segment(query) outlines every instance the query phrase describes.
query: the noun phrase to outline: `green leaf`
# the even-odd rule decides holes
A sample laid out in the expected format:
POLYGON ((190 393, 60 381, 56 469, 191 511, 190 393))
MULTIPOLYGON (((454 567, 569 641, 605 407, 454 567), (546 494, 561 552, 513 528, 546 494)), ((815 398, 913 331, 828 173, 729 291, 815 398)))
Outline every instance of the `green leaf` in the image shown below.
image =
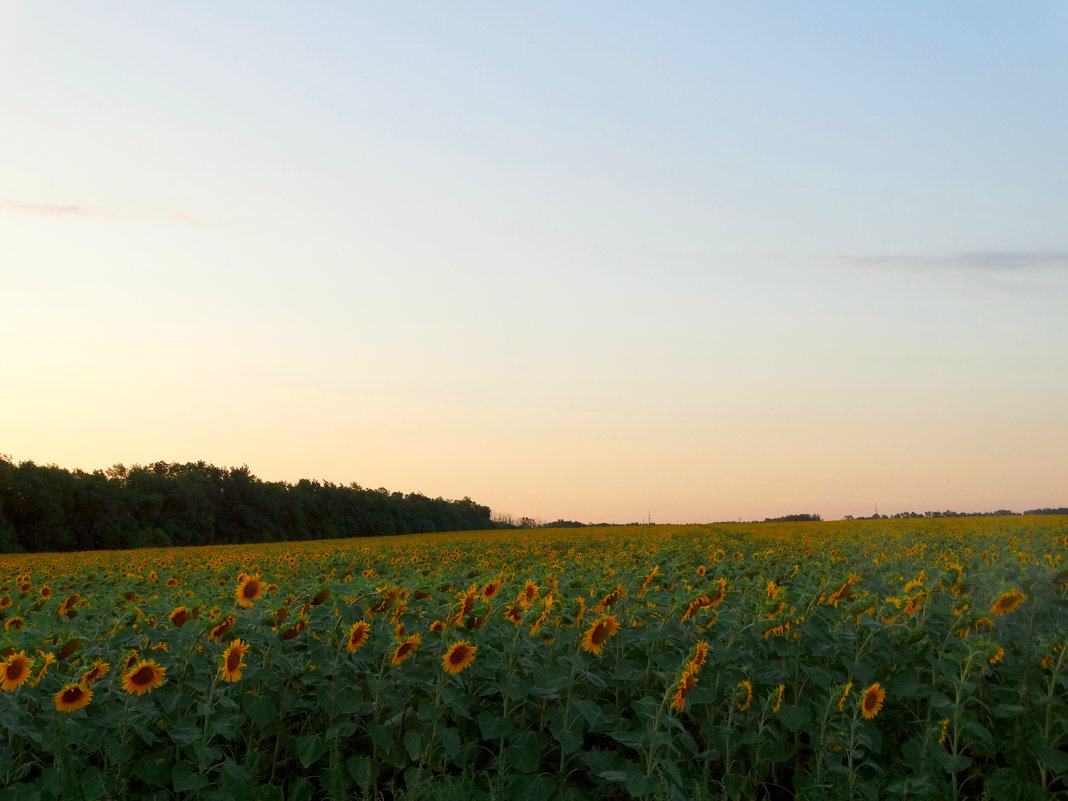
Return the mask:
POLYGON ((583 745, 583 737, 581 731, 578 726, 573 725, 569 728, 564 728, 562 719, 550 724, 549 728, 552 735, 560 745, 565 754, 570 754, 578 750, 583 745))
POLYGON ((278 709, 273 699, 269 696, 251 695, 245 694, 242 698, 242 706, 247 716, 255 723, 258 728, 262 729, 278 718, 278 709))
POLYGON ((186 719, 173 724, 166 732, 172 741, 179 745, 188 745, 203 738, 203 729, 194 720, 186 719))
POLYGON ((393 730, 389 727, 372 721, 367 722, 367 729, 370 736, 375 745, 382 751, 387 753, 391 750, 393 742, 393 730))
POLYGON ((84 801, 95 801, 105 795, 108 791, 107 778, 103 772, 98 768, 94 766, 89 766, 81 776, 79 782, 83 793, 84 801))
POLYGON ((317 734, 298 737, 296 741, 296 751, 299 759, 304 768, 310 768, 326 751, 328 746, 324 738, 317 734))
POLYGON ((647 775, 640 765, 632 762, 627 764, 625 786, 628 792, 632 797, 639 798, 650 795, 658 789, 659 783, 658 778, 654 775, 647 775))
POLYGON ((540 774, 531 776, 526 780, 520 784, 521 790, 520 797, 532 801, 550 801, 555 794, 556 788, 556 784, 550 777, 540 774))
POLYGON ((451 760, 455 760, 461 749, 461 741, 459 733, 456 728, 447 726, 441 729, 439 736, 444 750, 446 754, 451 760))
POLYGON ((527 774, 536 772, 540 765, 540 753, 531 749, 514 746, 509 746, 504 749, 504 757, 506 762, 516 771, 527 774))
POLYGON ((723 781, 724 791, 727 796, 732 799, 740 799, 745 786, 745 778, 737 775, 732 774, 724 777, 723 781))
POLYGON ((498 717, 487 711, 482 711, 477 718, 482 738, 486 740, 496 740, 511 734, 515 727, 510 720, 498 717))
POLYGON ((806 727, 812 721, 813 717, 812 711, 810 707, 806 705, 783 705, 778 713, 781 721, 786 728, 795 733, 800 731, 806 727))
POLYGON ((287 801, 312 801, 312 791, 309 783, 304 777, 299 777, 288 787, 287 801))
POLYGON ((109 762, 114 765, 120 765, 125 763, 136 753, 136 749, 128 743, 122 741, 115 733, 109 732, 106 736, 104 742, 105 753, 109 762))
POLYGON ((346 766, 349 774, 352 778, 362 790, 366 790, 372 783, 371 762, 369 758, 360 756, 354 756, 347 759, 346 766))
POLYGON ((173 787, 176 792, 186 792, 199 790, 209 785, 209 781, 207 777, 193 772, 188 763, 180 762, 174 765, 172 769, 172 783, 173 787))
POLYGON ((131 771, 134 776, 142 781, 150 789, 161 788, 171 783, 172 773, 169 762, 161 758, 149 756, 135 763, 131 771))
POLYGON ((1034 752, 1046 767, 1053 771, 1056 774, 1062 774, 1068 772, 1068 754, 1060 750, 1054 749, 1043 743, 1037 743, 1034 747, 1034 752))
POLYGON ((412 761, 418 761, 424 750, 422 734, 417 730, 413 728, 404 733, 403 741, 407 752, 412 761))
POLYGON ((935 759, 946 772, 952 774, 958 773, 971 765, 972 761, 968 756, 962 755, 955 756, 942 748, 936 747, 933 752, 935 759))

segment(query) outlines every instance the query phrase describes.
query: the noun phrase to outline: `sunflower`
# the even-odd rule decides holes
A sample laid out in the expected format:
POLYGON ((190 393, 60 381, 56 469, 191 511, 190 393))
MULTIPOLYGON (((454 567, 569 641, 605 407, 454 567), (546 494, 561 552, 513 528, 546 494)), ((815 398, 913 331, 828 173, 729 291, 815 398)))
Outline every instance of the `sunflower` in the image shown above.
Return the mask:
POLYGON ((242 608, 252 608, 253 602, 262 596, 264 587, 259 574, 249 576, 242 574, 240 582, 235 593, 237 602, 242 608))
POLYGON ((69 684, 54 695, 54 707, 59 711, 68 713, 86 706, 91 702, 93 691, 83 684, 69 684))
POLYGON ((453 674, 457 674, 470 666, 474 659, 477 648, 473 646, 467 641, 460 641, 451 646, 447 653, 443 656, 442 661, 443 669, 448 673, 453 674))
POLYGON ((161 686, 164 682, 166 668, 159 665, 153 660, 143 659, 136 664, 129 668, 123 675, 123 689, 130 694, 141 695, 161 686))
POLYGON ((655 565, 652 569, 645 577, 641 586, 639 597, 643 597, 654 579, 659 572, 659 565, 655 565))
POLYGON ((126 658, 123 663, 122 670, 125 671, 133 667, 137 662, 139 658, 139 653, 138 649, 132 649, 131 653, 126 658))
POLYGON ((230 614, 218 624, 212 628, 209 634, 209 639, 218 641, 226 634, 236 621, 235 615, 230 614))
POLYGON ((185 623, 192 619, 192 616, 186 606, 179 606, 170 613, 168 617, 169 621, 177 628, 181 628, 185 623))
POLYGON ((369 623, 361 620, 353 624, 349 631, 347 641, 347 649, 350 653, 354 653, 360 649, 368 640, 371 627, 369 623))
POLYGON ((307 628, 308 624, 307 619, 299 619, 288 627, 282 632, 281 637, 284 640, 291 640, 295 638, 307 628))
POLYGON ((779 683, 777 691, 777 697, 772 710, 772 714, 778 713, 781 707, 785 688, 785 684, 779 683))
POLYGON ((851 681, 845 685, 844 690, 838 702, 837 706, 839 711, 842 711, 845 703, 850 693, 851 689, 853 685, 851 681))
POLYGON ((619 626, 614 616, 610 615, 605 615, 588 629, 582 640, 581 647, 589 653, 600 654, 609 636, 616 634, 619 630, 619 626))
POLYGON ((390 659, 390 663, 395 666, 399 665, 413 654, 418 648, 421 643, 422 638, 420 633, 413 633, 396 646, 390 659))
POLYGON ((871 719, 878 715, 883 706, 885 698, 885 691, 877 681, 865 690, 861 702, 861 710, 864 718, 871 719))
POLYGON ((999 646, 994 654, 988 660, 989 664, 994 665, 1001 661, 1005 654, 1004 648, 999 646))
POLYGON ((49 667, 57 662, 55 655, 51 652, 46 652, 37 648, 37 654, 42 658, 43 663, 38 672, 31 682, 31 686, 36 686, 46 675, 49 667))
POLYGON ((693 689, 698 680, 696 675, 697 671, 691 664, 684 672, 679 681, 672 699, 671 708, 676 711, 680 711, 684 709, 685 705, 685 699, 693 689))
POLYGON ((501 581, 489 581, 483 588, 481 592, 481 596, 484 601, 488 601, 495 596, 496 596, 500 589, 501 585, 501 581))
POLYGON ((506 609, 504 615, 508 620, 512 621, 517 628, 523 620, 523 611, 519 604, 510 604, 506 609))
POLYGON ((4 629, 9 630, 13 628, 19 631, 23 630, 25 623, 24 619, 19 616, 15 616, 5 622, 4 629))
POLYGON ((704 565, 699 565, 696 570, 698 577, 702 577, 706 574, 706 569, 704 565))
POLYGON ((228 647, 224 654, 220 672, 224 681, 229 682, 235 682, 241 678, 242 669, 244 666, 243 658, 249 649, 249 645, 243 642, 239 639, 235 639, 228 647))
POLYGON ((33 659, 26 656, 24 651, 19 651, 11 654, 6 661, 0 663, 0 690, 11 691, 17 688, 30 677, 30 669, 34 663, 33 659))
POLYGON ((110 669, 110 664, 101 660, 96 660, 92 667, 87 670, 82 676, 79 683, 87 688, 108 673, 110 669))
POLYGON ((751 703, 753 695, 753 690, 750 681, 746 680, 742 680, 737 685, 737 687, 742 689, 746 695, 740 703, 739 703, 737 707, 739 711, 746 711, 749 707, 751 703))
POLYGON ((1000 616, 1015 611, 1027 597, 1015 587, 999 596, 990 608, 990 612, 995 616, 1000 616))
POLYGON ((52 587, 48 584, 44 584, 40 590, 40 595, 42 599, 46 600, 51 598, 52 594, 52 587))
POLYGON ((694 654, 689 663, 689 665, 696 669, 700 669, 706 661, 709 647, 707 641, 701 640, 695 645, 694 654))

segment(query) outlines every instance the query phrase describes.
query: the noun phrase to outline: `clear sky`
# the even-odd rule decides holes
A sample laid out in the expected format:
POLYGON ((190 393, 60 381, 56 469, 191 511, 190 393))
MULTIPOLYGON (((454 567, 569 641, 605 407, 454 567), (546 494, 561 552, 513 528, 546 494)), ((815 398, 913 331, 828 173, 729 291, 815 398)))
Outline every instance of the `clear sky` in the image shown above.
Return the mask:
POLYGON ((975 511, 1068 505, 1068 4, 1063 2, 603 3, 65 2, 0 0, 0 451, 14 458, 87 470, 161 460, 246 465, 264 480, 312 478, 478 501, 499 512, 551 520, 693 522, 807 513, 838 516, 932 509, 975 511))

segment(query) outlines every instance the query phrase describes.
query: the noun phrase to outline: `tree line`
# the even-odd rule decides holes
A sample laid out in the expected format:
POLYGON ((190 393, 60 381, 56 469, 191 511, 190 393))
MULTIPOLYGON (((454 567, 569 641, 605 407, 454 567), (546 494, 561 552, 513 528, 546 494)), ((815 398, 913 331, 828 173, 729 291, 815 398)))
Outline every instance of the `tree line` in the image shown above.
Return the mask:
POLYGON ((181 546, 338 538, 495 528, 490 509, 467 498, 452 500, 389 491, 303 479, 295 483, 261 481, 245 467, 220 468, 201 461, 183 464, 162 462, 86 472, 26 461, 16 464, 8 457, 0 455, 0 552, 72 551, 160 546, 181 546))

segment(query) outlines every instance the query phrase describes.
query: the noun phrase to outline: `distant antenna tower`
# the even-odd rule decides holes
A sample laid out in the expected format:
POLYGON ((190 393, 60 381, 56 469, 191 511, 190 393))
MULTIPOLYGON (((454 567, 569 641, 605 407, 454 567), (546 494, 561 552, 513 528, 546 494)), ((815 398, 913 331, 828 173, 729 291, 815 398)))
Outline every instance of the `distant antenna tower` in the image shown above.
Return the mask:
POLYGON ((878 517, 878 505, 876 501, 875 504, 875 516, 878 517))

